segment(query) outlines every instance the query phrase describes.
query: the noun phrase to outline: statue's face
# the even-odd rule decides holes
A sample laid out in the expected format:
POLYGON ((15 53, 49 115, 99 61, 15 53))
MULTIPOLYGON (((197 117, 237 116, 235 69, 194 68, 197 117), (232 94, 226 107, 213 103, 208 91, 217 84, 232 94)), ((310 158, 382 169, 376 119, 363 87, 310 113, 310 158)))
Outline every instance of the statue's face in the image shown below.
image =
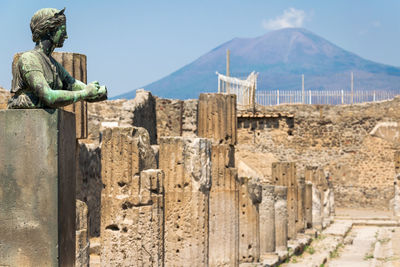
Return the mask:
POLYGON ((66 39, 68 38, 66 27, 65 23, 58 28, 53 37, 53 43, 54 43, 56 47, 62 47, 65 40, 66 39))

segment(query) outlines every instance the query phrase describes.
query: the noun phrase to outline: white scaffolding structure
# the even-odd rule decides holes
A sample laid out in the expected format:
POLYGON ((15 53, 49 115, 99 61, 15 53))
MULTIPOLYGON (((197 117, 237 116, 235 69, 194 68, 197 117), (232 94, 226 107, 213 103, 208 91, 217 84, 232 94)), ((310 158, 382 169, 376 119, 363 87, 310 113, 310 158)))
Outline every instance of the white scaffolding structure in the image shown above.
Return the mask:
POLYGON ((255 103, 257 85, 257 81, 258 73, 253 72, 246 78, 248 79, 244 80, 233 77, 226 76, 217 72, 216 73, 218 76, 218 93, 237 94, 237 105, 242 108, 248 109, 249 108, 255 108, 256 101, 255 103))

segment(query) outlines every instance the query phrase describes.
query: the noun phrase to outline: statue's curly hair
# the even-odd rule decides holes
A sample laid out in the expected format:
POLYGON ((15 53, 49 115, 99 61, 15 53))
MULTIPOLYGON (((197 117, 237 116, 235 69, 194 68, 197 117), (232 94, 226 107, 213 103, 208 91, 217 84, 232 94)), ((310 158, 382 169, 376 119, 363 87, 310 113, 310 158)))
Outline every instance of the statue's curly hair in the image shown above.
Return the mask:
POLYGON ((32 38, 33 42, 37 43, 45 36, 57 30, 58 27, 66 23, 66 18, 64 14, 65 8, 61 11, 53 8, 45 8, 37 11, 33 16, 30 23, 30 26, 32 34, 32 38))

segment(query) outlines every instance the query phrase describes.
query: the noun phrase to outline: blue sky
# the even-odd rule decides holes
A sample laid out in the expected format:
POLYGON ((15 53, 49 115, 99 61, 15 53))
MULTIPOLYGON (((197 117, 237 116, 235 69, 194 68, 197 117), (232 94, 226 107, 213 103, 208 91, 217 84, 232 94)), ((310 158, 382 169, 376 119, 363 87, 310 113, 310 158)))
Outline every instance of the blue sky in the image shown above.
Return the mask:
POLYGON ((11 64, 13 53, 33 49, 29 24, 33 13, 43 7, 66 8, 68 39, 59 51, 66 51, 86 54, 88 58, 88 81, 97 80, 108 87, 110 97, 144 86, 165 76, 193 61, 217 46, 236 37, 255 37, 283 27, 303 27, 323 37, 341 47, 363 57, 377 62, 400 67, 400 0, 394 0, 308 0, 249 0, 155 1, 124 0, 114 1, 88 0, 75 1, 39 0, 0 0, 0 85, 9 89, 11 82, 11 64))

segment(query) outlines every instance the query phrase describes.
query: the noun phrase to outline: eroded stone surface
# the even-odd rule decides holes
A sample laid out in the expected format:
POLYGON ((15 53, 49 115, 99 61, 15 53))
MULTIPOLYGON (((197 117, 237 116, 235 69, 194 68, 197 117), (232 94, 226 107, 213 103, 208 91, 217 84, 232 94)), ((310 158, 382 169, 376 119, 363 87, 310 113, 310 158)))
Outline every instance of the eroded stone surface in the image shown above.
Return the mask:
POLYGON ((149 170, 156 166, 153 152, 148 135, 143 128, 125 127, 107 128, 103 134, 103 139, 101 151, 103 188, 101 196, 101 266, 163 266, 163 220, 164 216, 163 203, 163 184, 164 176, 162 170, 149 170))
POLYGON ((165 225, 164 238, 165 242, 164 255, 164 262, 166 266, 184 266, 190 263, 191 266, 208 266, 209 240, 209 208, 209 193, 211 178, 211 144, 209 140, 200 138, 164 137, 160 139, 160 149, 159 153, 160 167, 165 173, 165 225))

